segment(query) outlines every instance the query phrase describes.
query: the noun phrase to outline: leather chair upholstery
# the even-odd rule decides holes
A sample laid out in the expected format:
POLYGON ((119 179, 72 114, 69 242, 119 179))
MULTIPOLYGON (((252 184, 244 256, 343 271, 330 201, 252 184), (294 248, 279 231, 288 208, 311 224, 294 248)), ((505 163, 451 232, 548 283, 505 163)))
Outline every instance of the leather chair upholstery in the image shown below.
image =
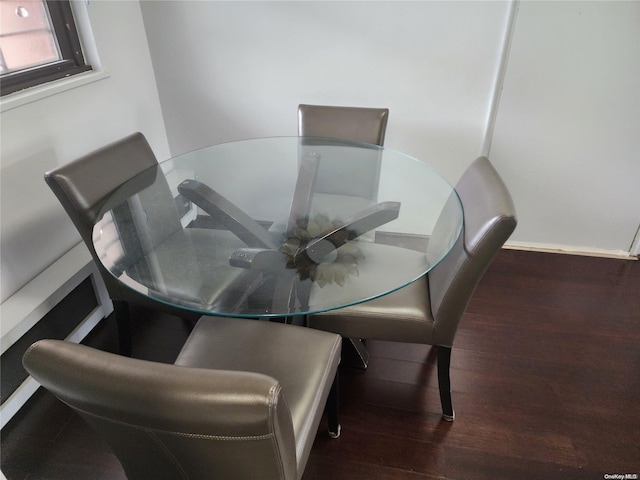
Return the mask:
MULTIPOLYGON (((351 337, 437 345, 439 386, 444 420, 454 420, 454 413, 451 400, 450 375, 450 354, 460 320, 475 289, 487 269, 515 228, 517 223, 515 209, 507 188, 487 158, 479 157, 465 172, 455 188, 464 208, 464 226, 461 234, 450 253, 424 277, 397 291, 377 299, 337 310, 311 315, 307 323, 311 327, 338 333, 345 337, 351 337)), ((429 242, 438 242, 438 230, 447 217, 442 214, 429 242)))
POLYGON ((22 359, 28 372, 48 390, 79 413, 105 440, 121 462, 129 480, 168 480, 301 479, 339 365, 341 340, 338 335, 306 328, 263 321, 204 316, 197 324, 174 365, 163 364, 120 356, 73 343, 55 340, 40 340, 30 347, 22 359))
POLYGON ((300 104, 298 108, 298 135, 305 137, 321 137, 336 138, 362 142, 382 146, 384 142, 389 112, 387 108, 374 108, 331 106, 300 104))
MULTIPOLYGON (((114 301, 122 354, 131 354, 129 302, 149 308, 170 313, 183 318, 196 321, 199 315, 155 301, 123 285, 104 268, 93 246, 92 237, 93 226, 104 210, 108 209, 107 200, 117 189, 126 199, 130 194, 139 192, 139 196, 154 195, 153 203, 158 207, 155 211, 162 212, 161 227, 152 239, 154 246, 164 243, 168 245, 178 236, 189 236, 187 244, 191 244, 196 251, 203 246, 210 249, 212 243, 208 230, 195 228, 183 229, 173 196, 166 181, 150 193, 143 189, 154 181, 159 167, 155 156, 143 134, 135 133, 45 174, 45 180, 71 219, 91 254, 105 284, 110 297, 114 301), (173 219, 168 218, 170 212, 174 212, 173 219)), ((227 255, 235 249, 246 245, 230 233, 226 245, 220 243, 219 234, 215 243, 221 255, 227 255)), ((176 276, 189 271, 185 265, 176 265, 174 269, 176 276)), ((147 221, 153 221, 153 212, 144 212, 140 215, 147 221)), ((135 218, 136 202, 129 202, 124 208, 129 208, 135 218)), ((216 293, 203 291, 200 295, 209 296, 216 293)), ((144 268, 144 265, 132 265, 131 268, 144 268)), ((188 275, 184 274, 184 283, 189 281, 188 275)))
MULTIPOLYGON (((388 108, 376 108, 333 106, 299 104, 298 109, 298 133, 302 138, 301 144, 302 156, 306 150, 315 151, 315 146, 335 143, 336 139, 369 144, 370 148, 353 149, 348 162, 340 156, 332 157, 330 150, 323 150, 320 167, 314 185, 314 193, 311 205, 311 213, 322 214, 329 211, 341 211, 343 218, 348 218, 377 203, 381 162, 381 150, 373 146, 383 146, 389 114, 388 108)), ((370 231, 360 239, 373 241, 374 233, 370 231)))

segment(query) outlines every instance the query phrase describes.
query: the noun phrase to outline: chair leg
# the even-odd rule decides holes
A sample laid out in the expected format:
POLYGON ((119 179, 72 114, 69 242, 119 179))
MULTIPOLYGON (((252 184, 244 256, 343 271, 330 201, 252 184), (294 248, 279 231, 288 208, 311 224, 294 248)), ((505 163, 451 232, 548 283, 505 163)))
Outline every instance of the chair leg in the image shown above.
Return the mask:
POLYGON ((129 304, 125 301, 118 300, 113 301, 118 332, 119 350, 121 355, 130 357, 132 354, 132 326, 129 308, 129 304))
POLYGON ((451 347, 437 346, 437 358, 438 376, 439 390, 443 414, 442 415, 443 420, 452 422, 455 417, 455 413, 452 404, 450 380, 450 367, 451 347))
POLYGON ((343 337, 342 350, 341 366, 345 366, 364 370, 368 369, 369 353, 366 347, 366 343, 364 339, 343 337))
POLYGON ((326 409, 328 421, 328 432, 330 437, 335 438, 339 438, 341 431, 341 427, 338 420, 339 395, 338 388, 338 372, 332 385, 327 402, 326 409))

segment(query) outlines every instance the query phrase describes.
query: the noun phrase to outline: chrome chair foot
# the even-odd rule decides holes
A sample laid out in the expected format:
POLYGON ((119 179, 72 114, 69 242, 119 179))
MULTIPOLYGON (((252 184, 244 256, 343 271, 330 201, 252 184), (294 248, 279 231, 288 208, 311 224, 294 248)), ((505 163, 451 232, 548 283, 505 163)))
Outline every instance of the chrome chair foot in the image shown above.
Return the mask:
POLYGON ((341 433, 341 426, 339 423, 335 432, 330 429, 328 431, 329 436, 334 439, 339 437, 341 433))
POLYGON ((366 370, 368 367, 369 357, 369 353, 366 347, 366 342, 364 339, 356 338, 349 338, 343 337, 343 345, 341 365, 362 370, 366 370))
POLYGON ((442 419, 445 421, 449 422, 453 422, 455 418, 455 412, 453 412, 452 415, 442 414, 442 419))

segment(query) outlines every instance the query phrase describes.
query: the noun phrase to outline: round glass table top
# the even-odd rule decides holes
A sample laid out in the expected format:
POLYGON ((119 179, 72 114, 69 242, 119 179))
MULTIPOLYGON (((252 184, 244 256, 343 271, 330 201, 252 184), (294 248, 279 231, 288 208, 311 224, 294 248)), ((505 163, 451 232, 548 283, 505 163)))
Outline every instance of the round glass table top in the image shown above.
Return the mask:
POLYGON ((269 317, 302 315, 340 308, 379 297, 403 287, 424 275, 446 256, 460 235, 463 220, 462 207, 453 187, 427 164, 397 151, 372 145, 333 139, 301 137, 276 137, 225 143, 174 157, 138 174, 110 194, 107 204, 93 229, 93 243, 98 257, 107 270, 122 283, 154 300, 203 314, 248 317, 269 317))

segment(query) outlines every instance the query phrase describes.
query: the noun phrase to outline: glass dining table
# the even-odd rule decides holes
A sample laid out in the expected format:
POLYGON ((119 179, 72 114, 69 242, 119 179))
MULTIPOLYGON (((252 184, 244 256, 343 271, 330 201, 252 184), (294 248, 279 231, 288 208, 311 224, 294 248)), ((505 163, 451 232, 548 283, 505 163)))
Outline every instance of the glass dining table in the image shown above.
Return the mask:
POLYGON ((334 139, 302 137, 276 137, 238 141, 216 145, 170 158, 136 176, 112 192, 93 229, 93 242, 100 261, 118 281, 155 301, 205 315, 262 318, 280 317, 299 321, 307 315, 364 302, 395 291, 425 275, 446 256, 462 231, 462 207, 453 187, 427 163, 397 151, 373 145, 334 139))

